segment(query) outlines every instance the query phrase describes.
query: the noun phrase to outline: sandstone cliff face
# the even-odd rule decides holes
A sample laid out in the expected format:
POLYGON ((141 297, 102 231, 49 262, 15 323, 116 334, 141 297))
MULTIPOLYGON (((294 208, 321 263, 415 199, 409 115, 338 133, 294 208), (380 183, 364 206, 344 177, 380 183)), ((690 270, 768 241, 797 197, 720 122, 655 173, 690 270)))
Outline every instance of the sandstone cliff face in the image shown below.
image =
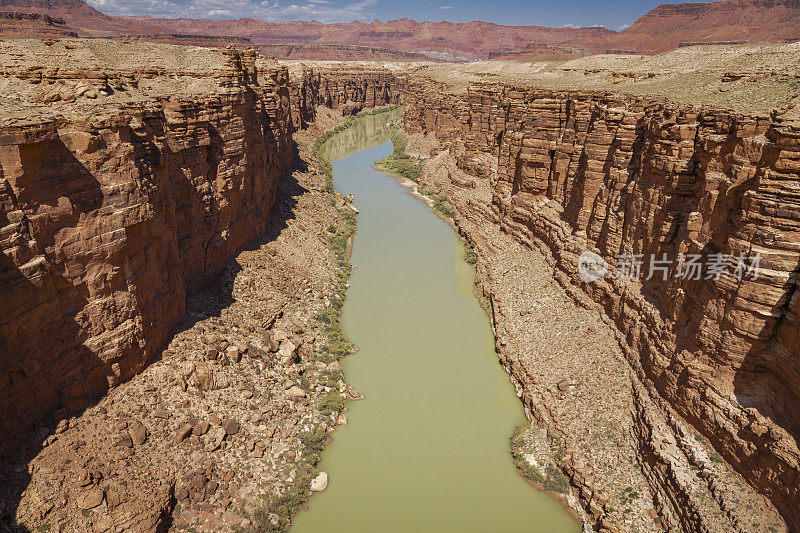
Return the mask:
POLYGON ((365 108, 370 108, 399 103, 401 94, 402 82, 398 77, 384 69, 353 69, 344 67, 327 69, 308 69, 304 67, 294 75, 290 86, 292 118, 295 129, 302 129, 314 120, 316 107, 320 105, 331 108, 341 108, 344 114, 353 114, 365 108))
POLYGON ((800 380, 796 285, 800 256, 800 206, 797 193, 800 179, 800 124, 797 108, 789 106, 767 118, 675 105, 647 99, 592 93, 522 89, 500 84, 474 84, 463 94, 451 94, 429 81, 408 84, 405 96, 407 130, 434 134, 449 145, 461 168, 491 184, 494 210, 485 223, 497 223, 518 240, 529 245, 543 243, 554 257, 557 269, 600 305, 622 334, 625 356, 642 381, 652 385, 676 410, 712 441, 717 449, 756 487, 772 498, 793 529, 800 529, 800 455, 798 451, 800 380), (613 267, 621 254, 676 258, 681 254, 761 254, 759 278, 739 280, 730 273, 717 279, 684 280, 673 275, 641 282, 608 278, 585 284, 577 275, 577 257, 584 249, 598 253, 613 267))
POLYGON ((134 105, 103 108, 87 117, 52 116, 0 128, 0 288, 0 425, 3 429, 3 448, 8 448, 43 415, 62 407, 70 411, 81 408, 101 391, 135 375, 161 347, 175 321, 183 315, 186 293, 215 276, 236 251, 266 228, 278 181, 289 171, 292 161, 287 70, 276 65, 256 74, 254 54, 228 51, 226 66, 212 75, 219 86, 214 94, 154 99, 134 105))

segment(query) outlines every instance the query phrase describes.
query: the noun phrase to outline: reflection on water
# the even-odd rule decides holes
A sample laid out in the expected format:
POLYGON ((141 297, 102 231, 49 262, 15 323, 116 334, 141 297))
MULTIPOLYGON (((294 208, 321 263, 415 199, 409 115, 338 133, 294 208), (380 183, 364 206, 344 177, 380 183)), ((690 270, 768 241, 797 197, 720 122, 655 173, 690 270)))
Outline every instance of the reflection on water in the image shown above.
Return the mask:
POLYGON ((389 140, 389 133, 386 127, 387 122, 398 118, 401 113, 400 109, 393 110, 357 119, 350 127, 331 138, 320 147, 319 154, 330 161, 341 159, 358 151, 384 144, 389 140))
POLYGON ((516 472, 509 450, 509 439, 515 426, 524 422, 523 410, 507 375, 498 364, 488 320, 472 293, 473 269, 462 259, 463 249, 454 232, 422 202, 413 198, 392 178, 374 171, 372 164, 393 151, 382 126, 392 115, 377 115, 359 120, 353 128, 332 139, 326 153, 342 158, 332 163, 336 190, 353 195, 360 212, 352 262, 359 267, 354 271, 342 318, 344 332, 360 351, 341 362, 348 382, 365 394, 367 399, 349 404, 348 425, 334 432, 334 441, 323 452, 320 468, 331 476, 328 488, 310 499, 310 509, 297 514, 292 532, 577 532, 580 528, 555 500, 529 486, 516 472))

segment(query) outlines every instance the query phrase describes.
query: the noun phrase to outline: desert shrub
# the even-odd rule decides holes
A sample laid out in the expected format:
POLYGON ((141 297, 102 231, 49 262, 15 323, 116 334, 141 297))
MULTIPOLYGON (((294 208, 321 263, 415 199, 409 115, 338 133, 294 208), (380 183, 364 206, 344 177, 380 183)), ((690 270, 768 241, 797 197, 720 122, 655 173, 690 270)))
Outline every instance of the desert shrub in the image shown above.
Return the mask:
POLYGON ((341 412, 344 406, 344 401, 340 394, 335 390, 331 390, 323 398, 318 407, 319 411, 326 415, 330 415, 333 411, 341 412))

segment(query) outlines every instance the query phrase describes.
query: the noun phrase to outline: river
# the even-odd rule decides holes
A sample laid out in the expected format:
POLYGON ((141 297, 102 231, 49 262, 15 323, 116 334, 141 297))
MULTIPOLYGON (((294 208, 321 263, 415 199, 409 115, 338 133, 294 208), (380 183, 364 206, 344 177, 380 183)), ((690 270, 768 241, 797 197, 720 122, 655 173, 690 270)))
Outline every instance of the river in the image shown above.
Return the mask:
POLYGON ((384 125, 397 111, 358 119, 353 126, 329 140, 321 151, 333 162, 334 186, 340 193, 353 194, 360 213, 352 257, 354 269, 342 315, 343 331, 360 351, 341 361, 347 381, 366 396, 364 400, 348 403, 348 424, 334 432, 334 441, 325 448, 319 468, 331 476, 328 488, 310 499, 309 508, 295 516, 292 533, 423 532, 579 532, 579 526, 556 500, 530 486, 515 470, 508 443, 515 426, 525 423, 523 408, 508 377, 499 364, 488 319, 472 293, 474 270, 463 258, 464 248, 452 229, 394 179, 373 169, 374 162, 393 152, 384 125))

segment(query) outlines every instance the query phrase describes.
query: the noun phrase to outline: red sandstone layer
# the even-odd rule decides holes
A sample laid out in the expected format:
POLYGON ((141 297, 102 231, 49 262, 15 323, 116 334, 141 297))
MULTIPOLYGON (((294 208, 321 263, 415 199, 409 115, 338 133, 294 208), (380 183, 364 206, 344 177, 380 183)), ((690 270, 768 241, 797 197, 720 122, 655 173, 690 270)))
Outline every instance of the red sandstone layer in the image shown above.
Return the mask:
POLYGON ((252 56, 229 51, 229 80, 216 94, 195 98, 166 98, 136 107, 103 109, 91 116, 40 120, 28 124, 4 126, 0 132, 0 242, 3 250, 0 301, 4 310, 0 332, 0 423, 5 448, 42 416, 60 407, 75 411, 105 389, 137 374, 160 348, 175 321, 182 316, 187 293, 215 276, 239 248, 265 229, 277 184, 292 165, 286 69, 275 66, 256 74, 252 56))

